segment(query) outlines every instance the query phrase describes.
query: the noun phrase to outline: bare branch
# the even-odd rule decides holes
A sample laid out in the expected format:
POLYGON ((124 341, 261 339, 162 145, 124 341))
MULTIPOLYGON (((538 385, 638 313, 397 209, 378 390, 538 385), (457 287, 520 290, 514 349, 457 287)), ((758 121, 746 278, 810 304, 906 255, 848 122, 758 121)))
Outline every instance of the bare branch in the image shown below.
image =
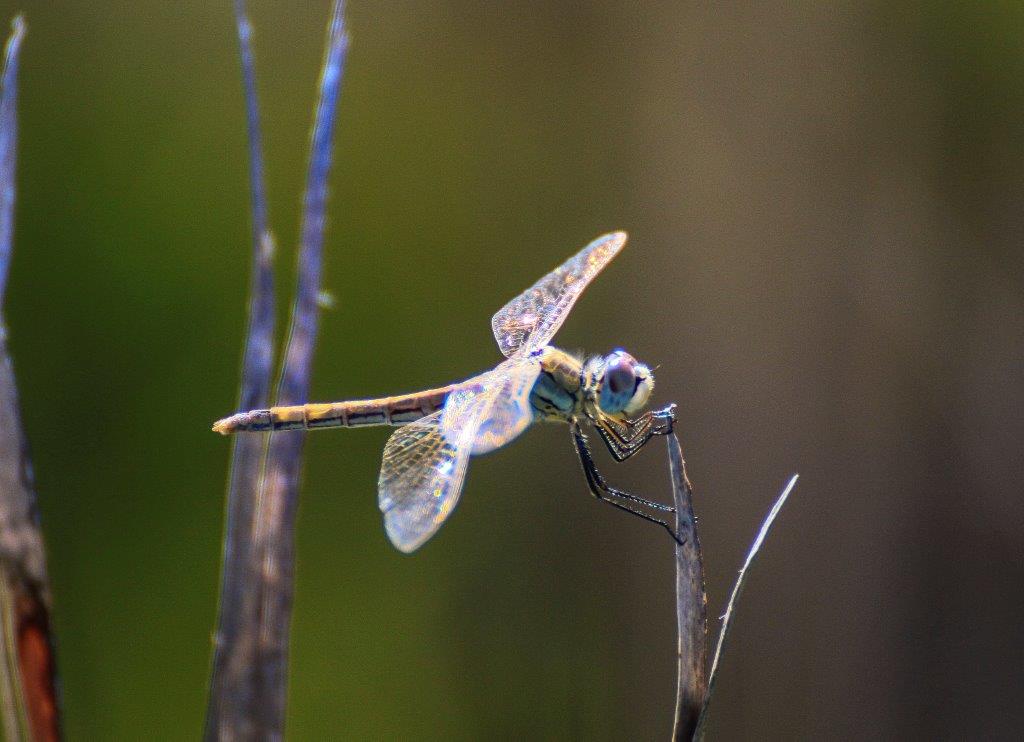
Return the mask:
POLYGON ((799 475, 794 475, 789 481, 770 511, 749 551, 735 583, 726 608, 710 672, 707 694, 701 711, 695 738, 702 739, 704 735, 710 702, 713 692, 722 653, 729 635, 735 613, 735 607, 746 581, 748 571, 759 552, 765 538, 795 485, 799 475))
POLYGON ((13 366, 8 350, 2 306, 12 251, 14 206, 16 191, 17 103, 17 77, 19 53, 26 26, 20 15, 13 20, 12 33, 6 45, 0 102, 0 624, 0 691, 6 739, 60 740, 60 713, 53 632, 51 626, 51 600, 42 535, 39 524, 32 468, 21 420, 13 366))
POLYGON ((687 475, 683 455, 677 436, 674 432, 666 437, 676 518, 676 534, 682 542, 675 547, 678 638, 678 666, 676 706, 672 740, 691 740, 705 699, 707 686, 707 623, 703 560, 692 503, 692 486, 687 475))

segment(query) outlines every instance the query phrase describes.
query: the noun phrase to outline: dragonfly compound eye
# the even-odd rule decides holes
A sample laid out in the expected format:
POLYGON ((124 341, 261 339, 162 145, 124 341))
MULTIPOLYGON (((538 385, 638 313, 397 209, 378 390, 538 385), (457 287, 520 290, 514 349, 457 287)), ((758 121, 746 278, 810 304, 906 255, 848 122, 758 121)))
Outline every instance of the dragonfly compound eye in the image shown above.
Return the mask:
POLYGON ((600 391, 600 406, 605 412, 612 413, 622 412, 631 403, 640 381, 637 372, 638 363, 632 357, 622 351, 618 351, 609 355, 606 359, 600 391))
POLYGON ((647 405, 654 388, 654 381, 652 372, 648 367, 637 362, 634 367, 635 381, 635 385, 630 399, 624 407, 623 410, 627 415, 632 416, 639 412, 647 405))
POLYGON ((624 413, 628 416, 632 416, 641 411, 647 404, 653 391, 654 383, 653 374, 649 368, 620 349, 606 357, 603 377, 601 382, 600 403, 602 409, 608 413, 624 413))
POLYGON ((626 394, 631 396, 637 380, 632 361, 621 358, 606 370, 605 377, 605 381, 611 393, 616 396, 626 394))

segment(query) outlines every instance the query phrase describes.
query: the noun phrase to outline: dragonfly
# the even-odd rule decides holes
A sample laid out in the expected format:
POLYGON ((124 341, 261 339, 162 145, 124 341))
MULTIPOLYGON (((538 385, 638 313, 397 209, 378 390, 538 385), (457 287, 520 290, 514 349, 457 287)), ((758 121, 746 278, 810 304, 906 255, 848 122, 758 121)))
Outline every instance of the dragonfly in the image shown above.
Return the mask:
POLYGON ((602 235, 509 302, 491 317, 492 332, 505 359, 492 369, 461 382, 409 394, 374 399, 282 406, 240 412, 215 422, 213 430, 220 433, 317 430, 336 427, 397 426, 385 445, 378 483, 378 502, 390 542, 403 553, 413 552, 434 535, 455 508, 464 485, 469 459, 509 444, 535 422, 567 422, 590 492, 599 500, 665 528, 677 543, 682 543, 674 530, 664 521, 639 508, 670 513, 675 509, 610 486, 597 468, 583 428, 584 423, 596 429, 614 459, 621 462, 636 454, 653 436, 672 433, 676 405, 645 411, 655 386, 652 370, 621 349, 584 359, 548 345, 586 287, 623 248, 628 237, 623 231, 602 235))

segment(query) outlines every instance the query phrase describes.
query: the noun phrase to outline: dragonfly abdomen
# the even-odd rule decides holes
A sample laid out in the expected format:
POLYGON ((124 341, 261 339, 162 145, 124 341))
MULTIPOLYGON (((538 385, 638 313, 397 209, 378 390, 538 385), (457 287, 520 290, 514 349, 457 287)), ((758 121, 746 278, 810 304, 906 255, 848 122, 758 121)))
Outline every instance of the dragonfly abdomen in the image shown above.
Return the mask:
POLYGON ((314 403, 291 406, 280 406, 240 413, 218 421, 213 427, 214 431, 227 435, 235 432, 250 431, 254 432, 315 429, 337 427, 386 426, 400 426, 417 420, 442 408, 447 397, 454 387, 449 386, 416 393, 378 399, 346 401, 334 403, 314 403))

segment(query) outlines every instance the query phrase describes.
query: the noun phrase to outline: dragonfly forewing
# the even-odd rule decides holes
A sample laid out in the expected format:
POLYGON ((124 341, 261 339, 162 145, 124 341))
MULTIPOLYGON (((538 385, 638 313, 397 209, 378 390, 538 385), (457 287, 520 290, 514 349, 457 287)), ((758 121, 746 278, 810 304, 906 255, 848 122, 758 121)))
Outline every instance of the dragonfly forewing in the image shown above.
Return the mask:
POLYGON ((578 298, 586 287, 624 246, 627 238, 626 232, 614 232, 595 239, 583 249, 504 306, 492 318, 492 330, 502 353, 508 357, 520 352, 526 353, 547 345, 561 326, 578 298))

